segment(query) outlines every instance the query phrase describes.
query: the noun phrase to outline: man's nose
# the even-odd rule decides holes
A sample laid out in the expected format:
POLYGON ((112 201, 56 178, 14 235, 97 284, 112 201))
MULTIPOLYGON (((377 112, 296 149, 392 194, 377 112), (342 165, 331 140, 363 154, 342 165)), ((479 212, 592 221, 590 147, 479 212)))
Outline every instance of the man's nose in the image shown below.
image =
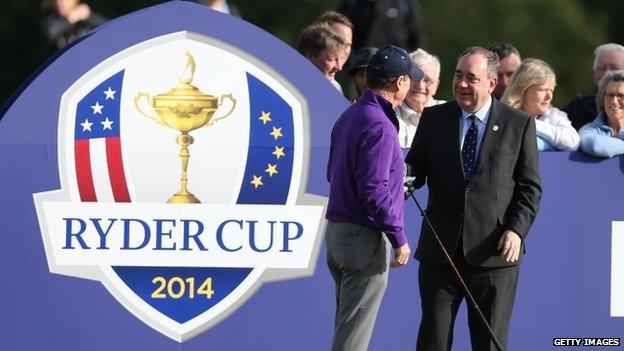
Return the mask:
POLYGON ((337 58, 335 61, 335 66, 338 71, 341 71, 343 66, 343 63, 341 59, 337 58))

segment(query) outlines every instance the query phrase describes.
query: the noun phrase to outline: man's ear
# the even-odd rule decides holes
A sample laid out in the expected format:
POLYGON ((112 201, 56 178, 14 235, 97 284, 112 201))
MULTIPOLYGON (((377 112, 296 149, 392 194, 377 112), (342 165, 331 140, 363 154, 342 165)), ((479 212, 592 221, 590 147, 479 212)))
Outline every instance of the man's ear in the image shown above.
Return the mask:
POLYGON ((490 79, 489 93, 491 94, 494 91, 498 83, 498 78, 499 77, 495 76, 491 78, 490 79))
POLYGON ((393 87, 395 91, 399 91, 400 89, 401 84, 403 84, 403 81, 407 78, 404 76, 400 76, 396 79, 395 80, 393 84, 393 87))

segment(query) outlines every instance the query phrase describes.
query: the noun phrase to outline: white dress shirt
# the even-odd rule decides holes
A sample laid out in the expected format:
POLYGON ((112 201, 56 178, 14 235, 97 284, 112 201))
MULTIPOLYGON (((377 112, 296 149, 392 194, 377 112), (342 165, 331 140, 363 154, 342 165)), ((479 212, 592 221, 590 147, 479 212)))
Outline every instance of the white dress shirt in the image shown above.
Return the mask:
MULTIPOLYGON (((416 132, 421 113, 419 113, 410 108, 404 101, 402 104, 395 109, 399 123, 399 141, 402 148, 410 148, 416 132)), ((440 100, 430 99, 424 107, 428 107, 441 104, 447 102, 444 100, 440 100)))

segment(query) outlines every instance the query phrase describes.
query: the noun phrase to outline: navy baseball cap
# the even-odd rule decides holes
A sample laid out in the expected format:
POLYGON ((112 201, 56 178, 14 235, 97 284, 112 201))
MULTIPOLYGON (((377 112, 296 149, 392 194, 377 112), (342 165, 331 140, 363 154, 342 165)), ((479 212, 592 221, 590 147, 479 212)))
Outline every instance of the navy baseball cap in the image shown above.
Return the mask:
POLYGON ((370 58, 366 73, 368 77, 385 78, 392 78, 400 76, 409 75, 411 79, 419 80, 424 77, 424 73, 419 69, 414 67, 407 51, 399 47, 391 45, 380 49, 370 58))

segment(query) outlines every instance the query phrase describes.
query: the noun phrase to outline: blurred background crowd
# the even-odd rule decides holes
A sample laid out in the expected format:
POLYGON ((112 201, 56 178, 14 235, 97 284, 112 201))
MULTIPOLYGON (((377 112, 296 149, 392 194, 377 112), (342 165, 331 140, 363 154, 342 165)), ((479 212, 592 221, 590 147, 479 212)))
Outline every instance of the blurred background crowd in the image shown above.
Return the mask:
MULTIPOLYGON (((453 99, 451 86, 457 57, 467 46, 478 45, 493 50, 501 56, 501 68, 499 74, 499 90, 493 94, 497 98, 536 117, 551 125, 561 122, 561 110, 566 112, 572 125, 569 129, 543 130, 541 149, 575 150, 579 146, 578 135, 572 132, 591 122, 601 113, 607 114, 603 106, 606 100, 618 101, 624 108, 624 97, 617 90, 600 92, 599 79, 608 71, 624 67, 624 49, 618 45, 624 42, 624 26, 620 20, 624 10, 624 1, 616 0, 328 0, 303 1, 275 0, 258 1, 240 0, 195 0, 193 1, 242 18, 266 30, 294 47, 311 61, 331 83, 351 100, 357 98, 365 82, 363 73, 367 60, 377 48, 390 44, 401 46, 410 52, 413 60, 425 73, 425 78, 416 84, 397 113, 402 117, 402 144, 409 146, 422 108, 453 99), (523 100, 532 92, 543 106, 529 106, 531 101, 523 100), (503 96, 504 88, 511 84, 515 89, 503 96), (512 75, 520 67, 523 74, 512 75), (603 46, 610 42, 617 46, 603 46)), ((0 23, 4 55, 0 55, 0 99, 5 102, 25 79, 56 52, 96 26, 120 16, 165 1, 147 0, 52 0, 31 1, 5 0, 0 3, 0 23)), ((611 124, 612 134, 619 134, 620 127, 611 124)), ((617 85, 619 76, 609 78, 617 85)))

